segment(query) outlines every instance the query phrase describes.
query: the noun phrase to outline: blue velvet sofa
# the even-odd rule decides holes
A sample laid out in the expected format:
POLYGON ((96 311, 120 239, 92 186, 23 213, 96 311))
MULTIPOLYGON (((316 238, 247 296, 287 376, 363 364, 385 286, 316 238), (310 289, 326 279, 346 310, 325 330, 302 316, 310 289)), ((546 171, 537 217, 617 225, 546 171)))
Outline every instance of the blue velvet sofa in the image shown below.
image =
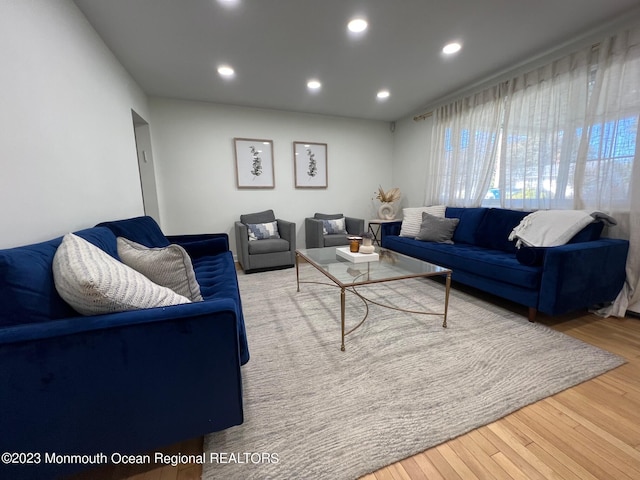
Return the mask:
POLYGON ((510 233, 529 212, 495 208, 458 208, 446 207, 445 217, 460 219, 452 237, 453 244, 429 242, 399 236, 402 222, 383 223, 381 230, 381 246, 388 249, 452 269, 452 280, 529 307, 528 318, 533 322, 538 311, 551 315, 566 313, 613 301, 623 286, 625 279, 625 266, 629 243, 625 240, 600 238, 603 227, 602 222, 594 221, 577 234, 565 245, 543 248, 526 248, 516 249, 515 242, 508 239, 510 233))
POLYGON ((172 306, 92 316, 80 316, 57 294, 52 273, 53 257, 63 238, 0 251, 0 452, 37 453, 27 465, 0 465, 0 478, 51 478, 83 469, 89 465, 45 463, 45 454, 80 455, 141 453, 243 423, 243 410, 240 366, 250 360, 235 267, 226 234, 165 237, 154 220, 149 217, 138 218, 106 223, 75 233, 117 259, 116 236, 122 236, 149 247, 160 247, 175 243, 182 245, 190 255, 204 301, 172 306))

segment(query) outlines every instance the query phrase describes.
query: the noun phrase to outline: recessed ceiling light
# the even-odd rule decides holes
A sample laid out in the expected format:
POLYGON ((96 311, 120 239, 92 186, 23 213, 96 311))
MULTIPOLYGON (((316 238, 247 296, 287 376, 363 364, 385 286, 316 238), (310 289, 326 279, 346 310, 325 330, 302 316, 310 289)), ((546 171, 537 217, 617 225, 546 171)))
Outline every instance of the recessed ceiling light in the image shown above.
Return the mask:
POLYGON ((240 0, 217 0, 219 4, 220 4, 225 7, 232 8, 239 6, 240 2, 240 0))
POLYGON ((312 90, 317 90, 321 88, 321 84, 318 80, 312 79, 314 80, 309 80, 307 84, 307 87, 312 90))
POLYGON ((349 31, 356 33, 360 33, 366 30, 368 26, 368 22, 365 20, 361 18, 356 18, 352 20, 348 23, 348 27, 349 31))
POLYGON ((235 72, 233 68, 227 65, 220 65, 217 70, 220 75, 226 78, 234 77, 235 73, 235 72))
POLYGON ((390 93, 388 90, 382 90, 377 93, 377 98, 380 99, 385 99, 389 97, 390 93))
POLYGON ((445 54, 449 55, 457 52, 461 50, 461 45, 456 42, 455 42, 445 45, 442 51, 445 54))

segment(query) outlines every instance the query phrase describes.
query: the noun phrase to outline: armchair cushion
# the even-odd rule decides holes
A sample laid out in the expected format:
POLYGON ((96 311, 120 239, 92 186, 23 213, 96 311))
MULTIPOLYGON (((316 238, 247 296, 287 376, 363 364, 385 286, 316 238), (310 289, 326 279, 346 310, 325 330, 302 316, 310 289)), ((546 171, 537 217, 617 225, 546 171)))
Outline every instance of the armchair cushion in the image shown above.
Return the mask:
POLYGON ((248 236, 249 241, 252 241, 268 239, 275 239, 280 238, 277 222, 275 220, 270 222, 264 223, 259 223, 255 224, 249 223, 247 224, 248 236))
POLYGON ((118 253, 123 263, 142 274, 156 284, 169 288, 180 295, 188 298, 192 301, 199 301, 203 300, 191 260, 185 249, 177 244, 173 244, 166 247, 150 248, 119 236, 117 242, 118 253))
POLYGON ((65 235, 54 256, 52 268, 55 286, 60 296, 78 312, 84 315, 91 315, 167 306, 186 303, 191 303, 189 299, 177 294, 170 289, 156 284, 140 273, 120 262, 89 242, 71 233, 65 235))
POLYGON ((263 254, 273 253, 280 252, 286 252, 290 250, 289 242, 281 238, 274 238, 272 239, 267 239, 253 242, 249 242, 248 249, 250 255, 263 254))

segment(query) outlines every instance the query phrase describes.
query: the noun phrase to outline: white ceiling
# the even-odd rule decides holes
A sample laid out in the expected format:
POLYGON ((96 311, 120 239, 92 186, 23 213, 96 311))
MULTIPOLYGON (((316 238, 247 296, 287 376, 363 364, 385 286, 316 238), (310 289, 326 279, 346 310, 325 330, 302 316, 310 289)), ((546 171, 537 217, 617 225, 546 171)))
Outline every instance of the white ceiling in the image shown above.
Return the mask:
POLYGON ((400 119, 453 92, 572 39, 635 10, 639 0, 240 0, 236 8, 225 7, 220 0, 74 0, 77 5, 119 60, 147 94, 155 96, 390 121, 400 119), (369 21, 368 31, 359 38, 349 37, 346 28, 347 21, 358 14, 369 21), (440 49, 452 39, 463 43, 463 50, 451 58, 444 58, 440 49), (235 67, 236 77, 228 81, 219 77, 215 69, 222 62, 235 67), (317 94, 309 94, 305 83, 313 76, 323 83, 317 94), (378 101, 375 94, 384 87, 392 94, 386 101, 378 101))

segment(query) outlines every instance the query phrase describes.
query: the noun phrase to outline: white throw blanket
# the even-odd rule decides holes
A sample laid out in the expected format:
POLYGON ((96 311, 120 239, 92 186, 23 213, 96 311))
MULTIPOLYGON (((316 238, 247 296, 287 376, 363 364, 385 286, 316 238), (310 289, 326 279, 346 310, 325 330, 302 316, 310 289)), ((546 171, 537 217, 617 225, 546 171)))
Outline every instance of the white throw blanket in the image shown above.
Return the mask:
POLYGON ((544 247, 564 245, 575 235, 587 225, 595 220, 590 214, 584 211, 574 210, 541 210, 532 213, 523 218, 519 225, 515 227, 509 236, 509 240, 517 239, 516 247, 520 248, 521 245, 536 247, 544 247))

